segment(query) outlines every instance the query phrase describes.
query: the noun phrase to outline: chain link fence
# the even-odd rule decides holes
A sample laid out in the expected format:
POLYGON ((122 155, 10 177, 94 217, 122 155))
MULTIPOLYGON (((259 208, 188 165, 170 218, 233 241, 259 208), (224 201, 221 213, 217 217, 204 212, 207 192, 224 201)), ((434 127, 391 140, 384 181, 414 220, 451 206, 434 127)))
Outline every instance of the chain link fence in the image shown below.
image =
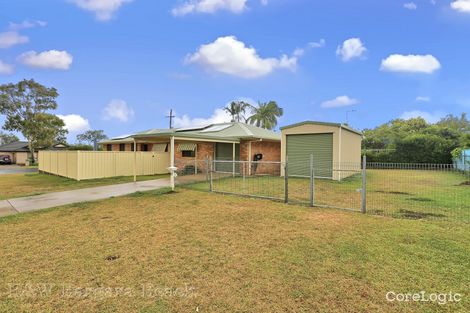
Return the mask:
POLYGON ((320 207, 343 209, 377 215, 411 219, 449 219, 470 222, 470 165, 462 170, 451 164, 366 163, 364 158, 363 163, 336 163, 326 167, 314 167, 313 156, 310 162, 309 171, 302 176, 289 176, 289 163, 215 160, 188 161, 176 165, 178 169, 177 185, 184 186, 205 191, 269 199, 291 203, 320 207))

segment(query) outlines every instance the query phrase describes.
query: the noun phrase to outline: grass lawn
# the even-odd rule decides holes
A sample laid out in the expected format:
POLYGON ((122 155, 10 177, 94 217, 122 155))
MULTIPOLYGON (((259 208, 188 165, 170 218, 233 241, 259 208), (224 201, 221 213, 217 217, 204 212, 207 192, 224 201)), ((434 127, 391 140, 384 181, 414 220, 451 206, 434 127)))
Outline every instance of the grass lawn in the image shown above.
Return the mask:
MULTIPOLYGON (((41 194, 51 192, 69 190, 115 184, 132 182, 134 177, 118 177, 78 181, 67 178, 51 175, 39 173, 28 173, 26 174, 12 174, 0 175, 0 200, 41 194)), ((169 175, 155 175, 153 176, 138 176, 136 180, 140 181, 149 180, 167 177, 169 175)))
POLYGON ((8 217, 0 219, 0 312, 271 312, 470 312, 470 299, 468 295, 470 280, 470 234, 468 224, 444 221, 421 221, 372 216, 342 211, 284 204, 276 202, 215 194, 179 188, 176 193, 163 194, 147 193, 8 217), (443 305, 426 302, 387 302, 385 296, 390 290, 399 293, 419 292, 423 290, 429 293, 463 293, 462 302, 443 305), (46 289, 37 289, 47 283, 46 289))
MULTIPOLYGON (((427 218, 440 219, 447 218, 468 221, 470 222, 470 190, 469 177, 457 172, 406 170, 367 170, 367 207, 369 212, 374 214, 410 218, 427 218)), ((350 209, 361 211, 361 195, 362 179, 360 175, 354 175, 339 182, 331 180, 315 179, 315 204, 350 209)), ((254 195, 284 199, 284 178, 268 176, 246 177, 230 177, 214 174, 215 179, 212 187, 216 191, 229 193, 234 192, 246 195, 254 195)), ((309 203, 309 179, 301 178, 289 178, 289 202, 309 203)), ((209 190, 209 183, 203 182, 188 186, 201 190, 209 190)))

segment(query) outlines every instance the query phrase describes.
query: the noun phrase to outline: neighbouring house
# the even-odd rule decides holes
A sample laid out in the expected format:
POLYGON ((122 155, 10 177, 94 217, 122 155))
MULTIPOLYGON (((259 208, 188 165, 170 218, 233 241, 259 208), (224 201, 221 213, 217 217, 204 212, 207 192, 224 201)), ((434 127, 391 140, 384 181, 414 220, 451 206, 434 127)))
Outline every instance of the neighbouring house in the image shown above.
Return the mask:
MULTIPOLYGON (((17 141, 9 144, 7 144, 0 146, 0 155, 9 155, 11 159, 14 164, 23 165, 25 165, 27 160, 29 159, 30 153, 28 146, 28 142, 21 141, 17 141)), ((37 152, 35 152, 35 158, 37 158, 37 152)))
MULTIPOLYGON (((25 165, 30 156, 30 150, 29 152, 28 142, 24 141, 18 141, 0 146, 0 155, 9 155, 13 163, 20 165, 25 165)), ((66 149, 67 145, 60 143, 50 148, 49 150, 59 150, 66 149)), ((43 150, 38 148, 35 152, 35 159, 39 158, 37 150, 43 150)))
MULTIPOLYGON (((281 137, 278 133, 251 125, 238 122, 231 122, 191 128, 159 129, 153 129, 113 139, 100 142, 103 151, 142 151, 167 152, 171 153, 170 162, 180 169, 190 165, 197 160, 201 161, 199 166, 200 170, 204 165, 203 160, 208 159, 223 161, 253 161, 256 155, 262 161, 281 162, 281 137)), ((216 163, 220 170, 227 166, 227 171, 231 171, 233 165, 221 163, 216 163)), ((263 169, 257 169, 258 172, 263 169)))
POLYGON ((281 150, 282 162, 289 162, 288 175, 293 176, 306 177, 310 176, 310 160, 313 156, 313 167, 315 171, 315 176, 326 178, 341 179, 352 175, 360 169, 361 159, 361 145, 363 137, 362 133, 343 124, 312 121, 303 122, 281 127, 282 137, 282 146, 281 150))

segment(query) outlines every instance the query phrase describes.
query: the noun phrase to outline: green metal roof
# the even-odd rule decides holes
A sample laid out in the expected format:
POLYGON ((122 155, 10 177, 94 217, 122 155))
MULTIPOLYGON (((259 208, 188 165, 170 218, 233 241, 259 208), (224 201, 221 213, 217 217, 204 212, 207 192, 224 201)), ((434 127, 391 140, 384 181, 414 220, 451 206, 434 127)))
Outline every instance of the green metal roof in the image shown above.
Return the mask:
POLYGON ((175 136, 182 135, 186 136, 207 137, 225 139, 232 139, 243 140, 258 139, 280 141, 282 137, 278 133, 268 130, 251 125, 238 122, 229 123, 215 124, 209 126, 202 129, 188 130, 176 130, 175 136))
POLYGON ((288 129, 304 125, 322 125, 327 126, 342 127, 342 128, 362 136, 362 132, 361 132, 343 124, 339 123, 326 122, 312 121, 304 121, 302 122, 301 122, 281 127, 281 130, 288 129))
MULTIPOLYGON (((190 128, 162 129, 152 129, 140 132, 130 135, 126 138, 163 137, 172 136, 199 139, 238 141, 243 140, 259 140, 257 139, 267 140, 280 141, 282 136, 278 133, 251 125, 238 122, 233 122, 231 123, 227 123, 213 124, 205 126, 190 128)), ((104 141, 101 143, 110 143, 125 140, 125 138, 116 138, 114 141, 113 139, 104 141)))

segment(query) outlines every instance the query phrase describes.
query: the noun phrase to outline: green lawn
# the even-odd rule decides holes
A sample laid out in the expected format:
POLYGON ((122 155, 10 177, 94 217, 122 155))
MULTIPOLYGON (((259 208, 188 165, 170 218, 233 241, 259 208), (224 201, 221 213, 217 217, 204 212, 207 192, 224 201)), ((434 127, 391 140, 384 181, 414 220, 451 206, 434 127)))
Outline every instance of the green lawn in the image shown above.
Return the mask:
POLYGON ((344 211, 283 204, 278 202, 222 195, 179 188, 176 193, 163 194, 149 193, 69 206, 38 212, 7 217, 0 220, 0 312, 466 312, 470 311, 468 292, 470 280, 470 231, 468 224, 444 221, 419 221, 358 214, 344 211), (460 293, 464 295, 461 302, 442 305, 426 302, 387 302, 385 296, 390 291, 401 293, 425 292, 430 293, 460 293))
MULTIPOLYGON (((51 192, 69 190, 115 184, 131 182, 133 181, 133 177, 118 177, 98 179, 78 181, 72 179, 51 175, 39 173, 29 173, 27 174, 14 174, 0 175, 0 200, 41 194, 51 192)), ((168 177, 168 175, 156 175, 152 176, 138 176, 136 180, 141 181, 168 177)))
MULTIPOLYGON (((369 212, 375 214, 418 219, 425 218, 442 219, 446 218, 470 221, 470 186, 468 177, 458 172, 403 170, 367 170, 367 208, 369 212)), ((340 182, 331 180, 315 179, 315 205, 329 206, 360 211, 361 207, 361 195, 362 179, 360 175, 354 175, 340 182)), ((225 175, 214 174, 213 187, 215 191, 276 198, 276 199, 284 200, 284 178, 268 176, 246 177, 233 177, 225 175)), ((289 202, 309 203, 309 179, 299 178, 289 178, 289 202)), ((206 181, 188 186, 201 190, 209 190, 209 185, 206 181)))

